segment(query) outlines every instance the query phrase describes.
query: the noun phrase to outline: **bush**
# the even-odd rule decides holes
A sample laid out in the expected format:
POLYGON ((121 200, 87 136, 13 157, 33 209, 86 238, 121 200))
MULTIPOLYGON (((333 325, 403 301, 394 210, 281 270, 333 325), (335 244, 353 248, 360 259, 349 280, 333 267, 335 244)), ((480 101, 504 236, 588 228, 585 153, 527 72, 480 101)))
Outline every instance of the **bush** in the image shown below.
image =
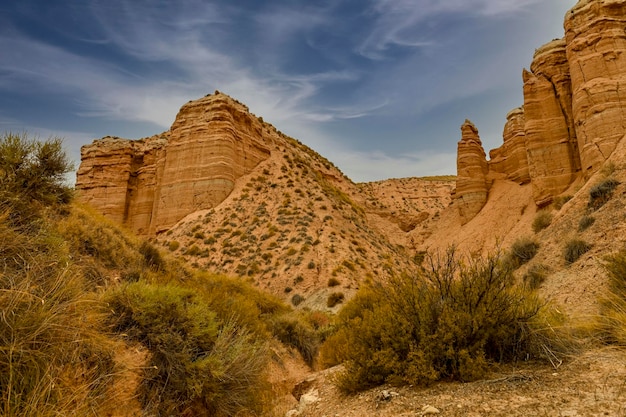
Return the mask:
POLYGON ((267 363, 267 349, 265 344, 246 328, 238 325, 231 319, 220 320, 196 290, 188 289, 173 285, 158 286, 139 282, 128 285, 110 293, 108 299, 113 315, 116 330, 143 344, 151 352, 149 366, 145 368, 139 396, 146 412, 162 415, 181 415, 188 412, 199 416, 236 415, 245 410, 256 410, 260 407, 259 393, 267 363))
POLYGON ((592 246, 584 241, 578 239, 574 239, 567 242, 563 253, 567 264, 571 264, 578 260, 583 254, 590 250, 592 246))
POLYGON ((598 209, 611 199, 614 189, 620 184, 617 180, 609 178, 592 187, 589 192, 589 198, 588 207, 594 210, 598 209))
POLYGON ((166 268, 166 264, 157 248, 147 241, 143 241, 139 248, 139 252, 143 257, 145 266, 156 271, 164 271, 166 268))
POLYGON ((556 197, 553 201, 553 205, 556 210, 560 210, 563 206, 566 203, 572 199, 574 197, 571 195, 568 195, 564 196, 560 196, 556 197))
POLYGON ((581 218, 579 222, 578 229, 579 232, 582 232, 589 228, 595 222, 595 218, 591 216, 587 215, 586 215, 582 217, 581 218))
POLYGON ((305 362, 310 366, 312 366, 316 358, 319 346, 319 340, 314 329, 301 317, 293 314, 287 314, 276 317, 272 321, 272 333, 281 342, 298 350, 305 362))
POLYGON ((509 252, 508 257, 509 262, 510 260, 512 268, 517 268, 526 263, 530 261, 536 254, 539 248, 539 244, 535 241, 531 239, 527 238, 522 238, 515 241, 512 246, 509 252))
POLYGON ((327 306, 328 308, 332 308, 339 304, 343 302, 345 297, 343 293, 341 292, 334 292, 329 295, 327 301, 327 306))
POLYGON ((536 233, 546 228, 551 224, 552 218, 552 214, 544 210, 538 212, 532 224, 532 230, 536 233))
POLYGON ((608 275, 608 291, 601 299, 601 309, 598 321, 599 332, 604 342, 623 346, 626 345, 626 249, 623 248, 616 253, 605 258, 604 266, 608 275))
POLYGON ((302 303, 305 299, 304 297, 299 294, 294 294, 291 299, 291 303, 295 306, 297 306, 302 303))
POLYGON ((338 286, 340 285, 340 281, 337 279, 333 277, 331 277, 330 279, 329 277, 328 284, 327 282, 328 287, 333 287, 338 286))
POLYGON ((72 196, 72 190, 65 182, 65 175, 73 169, 72 164, 67 157, 62 147, 62 140, 58 138, 51 138, 43 142, 31 139, 25 134, 3 133, 0 138, 0 208, 13 207, 11 220, 18 223, 28 218, 39 217, 42 207, 54 207, 69 203, 72 196))
POLYGON ((170 241, 168 245, 168 249, 172 252, 176 251, 180 247, 180 243, 177 241, 170 241))
MULTIPOLYGON (((480 378, 487 372, 489 363, 541 357, 543 351, 537 342, 539 333, 534 327, 539 320, 542 303, 530 290, 515 284, 511 270, 503 265, 498 255, 464 263, 451 251, 442 258, 429 258, 430 266, 417 275, 392 278, 388 284, 374 284, 361 290, 339 313, 340 326, 338 332, 326 339, 320 354, 324 365, 345 362, 345 370, 338 378, 339 387, 345 392, 353 392, 384 383, 399 383, 423 385, 442 379, 468 381, 480 378)), ((542 335, 540 346, 549 350, 550 335, 542 335)))
POLYGON ((102 315, 98 312, 102 306, 93 295, 83 291, 87 286, 79 268, 72 261, 69 250, 51 222, 42 216, 37 227, 24 227, 24 223, 16 224, 6 220, 10 218, 26 219, 20 214, 13 215, 5 210, 0 216, 0 314, 0 414, 7 417, 28 416, 47 416, 99 414, 103 404, 108 400, 107 386, 111 381, 114 371, 112 342, 104 336, 102 315))
POLYGON ((525 285, 532 290, 538 289, 543 282, 544 282, 547 277, 549 271, 548 267, 542 264, 536 264, 529 267, 523 278, 525 285))

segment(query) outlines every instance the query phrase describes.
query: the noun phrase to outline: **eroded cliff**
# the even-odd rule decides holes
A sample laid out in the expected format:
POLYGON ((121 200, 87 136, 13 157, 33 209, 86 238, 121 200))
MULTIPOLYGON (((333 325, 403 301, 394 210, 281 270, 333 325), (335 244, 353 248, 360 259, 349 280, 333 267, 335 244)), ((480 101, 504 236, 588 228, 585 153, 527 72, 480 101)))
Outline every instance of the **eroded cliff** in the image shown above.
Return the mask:
POLYGON ((131 228, 141 234, 153 234, 169 228, 189 213, 199 210, 212 208, 224 200, 232 191, 236 179, 248 173, 260 162, 269 156, 269 146, 277 132, 265 128, 263 123, 249 113, 247 108, 224 94, 217 93, 185 104, 179 112, 170 130, 160 135, 137 141, 107 137, 81 148, 81 165, 77 173, 76 187, 82 200, 92 205, 108 217, 131 228))
MULTIPOLYGON (((509 112, 503 134, 504 143, 501 147, 490 151, 487 173, 475 169, 468 180, 465 164, 459 162, 456 198, 459 202, 459 211, 464 222, 469 221, 477 212, 478 203, 486 198, 477 199, 475 187, 467 184, 482 183, 485 179, 503 177, 520 184, 531 183, 535 204, 540 207, 550 204, 555 197, 568 189, 578 177, 589 178, 609 157, 617 145, 626 135, 626 17, 626 3, 622 0, 582 0, 566 14, 564 22, 565 38, 551 41, 536 50, 529 70, 524 69, 522 74, 524 99, 523 106, 509 112), (470 211, 465 202, 468 198, 474 202, 470 211)), ((458 161, 475 157, 476 149, 459 146, 458 161)))

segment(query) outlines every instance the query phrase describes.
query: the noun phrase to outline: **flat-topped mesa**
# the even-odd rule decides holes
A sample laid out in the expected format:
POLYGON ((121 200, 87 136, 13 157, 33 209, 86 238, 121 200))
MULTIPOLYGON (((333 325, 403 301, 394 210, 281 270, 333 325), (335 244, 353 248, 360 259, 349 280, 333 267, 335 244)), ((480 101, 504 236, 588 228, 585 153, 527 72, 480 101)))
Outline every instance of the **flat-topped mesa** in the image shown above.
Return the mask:
POLYGON ((466 223, 479 213, 487 200, 489 186, 487 181, 488 167, 484 150, 477 129, 471 121, 467 120, 461 127, 462 137, 458 143, 457 160, 457 176, 455 198, 461 218, 462 224, 466 223))
POLYGON ((571 96, 571 83, 564 39, 558 39, 545 44, 535 52, 529 71, 523 70, 524 91, 525 141, 534 198, 537 205, 542 206, 550 203, 554 197, 567 189, 574 179, 580 169, 580 161, 572 113, 571 96))
POLYGON ((81 165, 77 173, 76 187, 82 200, 89 203, 105 215, 116 221, 127 225, 139 234, 153 234, 167 229, 187 215, 198 210, 211 208, 222 202, 232 191, 236 179, 248 173, 259 163, 270 156, 269 139, 261 121, 249 114, 246 107, 225 95, 217 93, 188 103, 181 108, 170 130, 164 134, 138 141, 107 137, 81 148, 81 165))
POLYGON ((587 176, 598 170, 604 161, 610 156, 617 144, 626 134, 626 30, 626 5, 624 0, 580 0, 566 15, 564 25, 567 48, 567 57, 570 67, 573 91, 572 106, 581 158, 582 168, 587 176))
POLYGON ((503 145, 499 148, 494 149, 489 152, 490 159, 488 162, 490 172, 504 174, 506 178, 519 184, 525 184, 530 182, 530 178, 527 154, 525 142, 525 116, 523 108, 519 107, 511 111, 507 115, 507 120, 503 132, 503 145))

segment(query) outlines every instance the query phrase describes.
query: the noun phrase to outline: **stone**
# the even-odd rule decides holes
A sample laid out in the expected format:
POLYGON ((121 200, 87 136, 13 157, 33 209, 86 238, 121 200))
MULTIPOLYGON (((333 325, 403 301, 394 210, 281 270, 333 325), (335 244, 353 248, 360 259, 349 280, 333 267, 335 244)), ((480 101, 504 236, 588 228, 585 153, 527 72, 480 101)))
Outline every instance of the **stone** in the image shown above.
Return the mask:
POLYGON ((440 414, 440 410, 430 405, 426 405, 421 409, 422 415, 429 415, 440 414))
POLYGON ((487 179, 488 169, 485 152, 482 145, 477 129, 471 121, 467 120, 461 127, 462 137, 458 143, 457 160, 457 181, 456 191, 454 196, 460 215, 463 224, 467 223, 477 214, 478 214, 487 201, 488 189, 489 188, 487 179))

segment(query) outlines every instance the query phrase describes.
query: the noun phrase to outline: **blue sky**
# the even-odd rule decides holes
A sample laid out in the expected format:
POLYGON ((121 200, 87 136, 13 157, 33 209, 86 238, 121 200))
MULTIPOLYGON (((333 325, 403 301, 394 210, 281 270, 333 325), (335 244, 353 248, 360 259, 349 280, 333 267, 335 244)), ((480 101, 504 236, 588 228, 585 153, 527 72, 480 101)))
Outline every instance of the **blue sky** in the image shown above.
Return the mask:
POLYGON ((80 146, 106 135, 135 139, 167 131, 182 104, 218 89, 247 104, 252 112, 324 155, 356 182, 393 178, 456 173, 456 147, 462 122, 469 117, 476 125, 487 150, 501 145, 506 112, 522 104, 522 68, 529 67, 535 49, 549 41, 563 36, 563 16, 577 1, 573 0, 181 0, 7 0, 0 5, 0 131, 26 132, 45 138, 52 135, 64 137, 70 156, 78 162, 80 146))

